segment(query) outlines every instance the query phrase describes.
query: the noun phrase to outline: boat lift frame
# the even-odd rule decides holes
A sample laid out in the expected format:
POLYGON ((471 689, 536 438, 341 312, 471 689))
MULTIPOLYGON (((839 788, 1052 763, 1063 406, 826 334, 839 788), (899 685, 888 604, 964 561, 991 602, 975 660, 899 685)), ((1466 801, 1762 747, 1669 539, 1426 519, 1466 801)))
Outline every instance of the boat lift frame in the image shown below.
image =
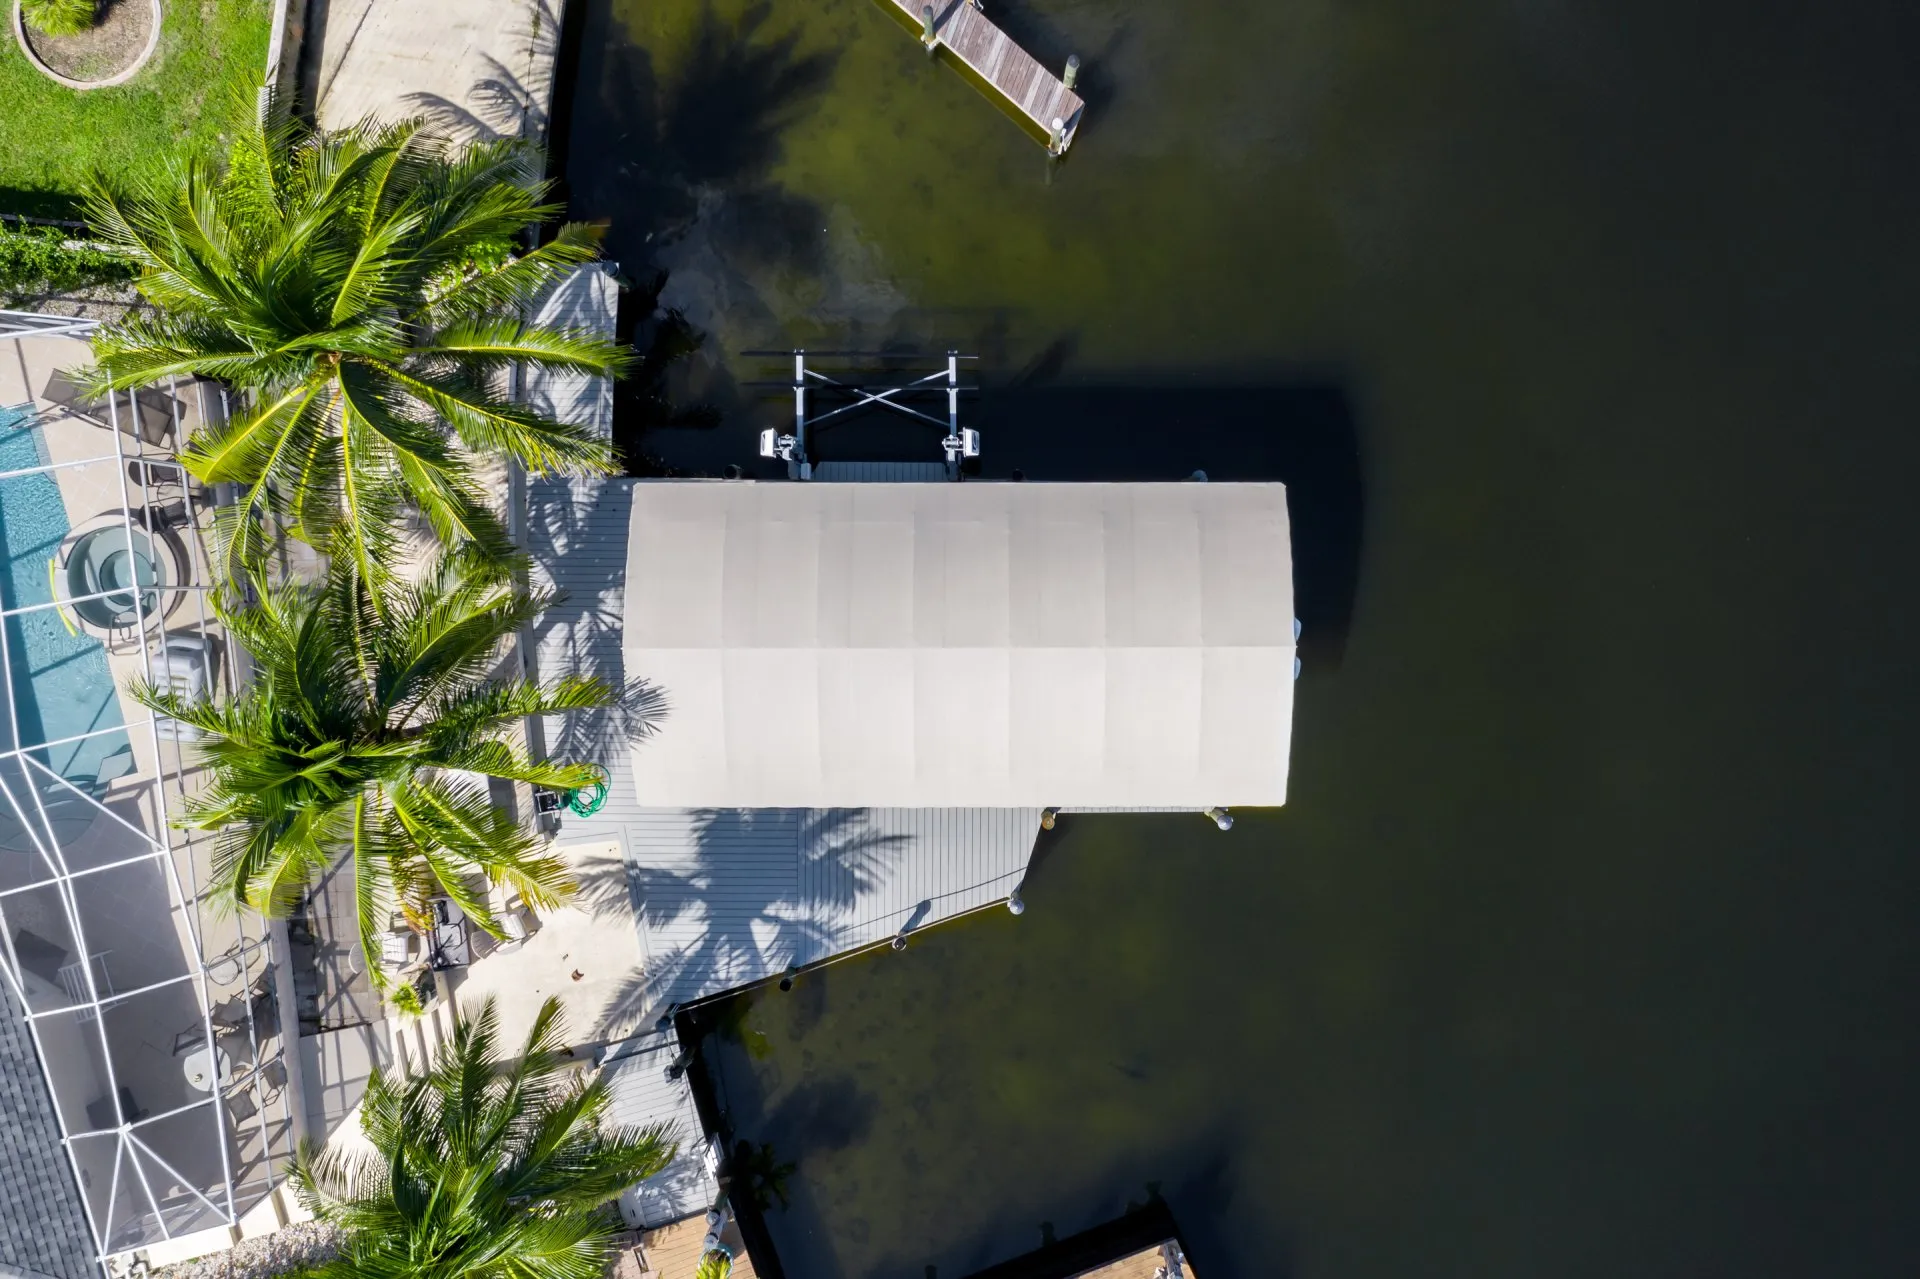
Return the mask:
POLYGON ((917 361, 928 357, 895 352, 813 351, 797 348, 790 351, 752 350, 742 352, 743 357, 791 357, 793 364, 792 383, 761 381, 744 383, 749 386, 790 388, 793 396, 793 428, 788 434, 769 427, 760 432, 759 455, 787 462, 789 478, 807 481, 812 475, 808 432, 862 408, 884 408, 943 430, 942 447, 949 480, 960 480, 963 460, 980 456, 980 432, 960 426, 960 396, 977 393, 978 387, 960 383, 960 362, 979 358, 952 350, 945 352, 943 365, 933 372, 906 382, 881 386, 842 380, 807 364, 810 356, 816 359, 866 359, 917 361), (947 404, 944 418, 905 403, 906 397, 942 394, 947 404), (824 410, 817 400, 829 392, 852 398, 824 410))

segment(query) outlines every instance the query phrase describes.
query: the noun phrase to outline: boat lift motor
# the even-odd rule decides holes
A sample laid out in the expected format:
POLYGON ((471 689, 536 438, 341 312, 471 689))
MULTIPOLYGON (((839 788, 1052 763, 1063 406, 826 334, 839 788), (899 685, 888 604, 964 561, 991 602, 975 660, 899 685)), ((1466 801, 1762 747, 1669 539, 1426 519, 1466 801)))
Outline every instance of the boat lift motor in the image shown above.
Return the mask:
POLYGON ((976 429, 963 428, 945 437, 942 442, 946 455, 946 459, 949 464, 957 463, 961 458, 977 458, 980 454, 980 434, 976 429))
POLYGON ((779 460, 790 463, 797 460, 798 441, 796 435, 779 433, 773 428, 765 428, 759 434, 759 454, 762 458, 779 460))

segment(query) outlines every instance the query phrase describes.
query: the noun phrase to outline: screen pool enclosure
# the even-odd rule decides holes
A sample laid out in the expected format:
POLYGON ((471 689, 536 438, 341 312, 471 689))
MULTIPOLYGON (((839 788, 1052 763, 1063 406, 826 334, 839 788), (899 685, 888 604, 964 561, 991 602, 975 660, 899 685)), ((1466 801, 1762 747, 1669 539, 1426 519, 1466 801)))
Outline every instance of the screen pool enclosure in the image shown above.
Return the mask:
POLYGON ((225 401, 214 383, 172 381, 132 393, 90 394, 78 374, 90 361, 89 322, 0 311, 0 666, 0 1008, 28 1033, 51 1103, 48 1142, 62 1145, 72 1188, 41 1186, 34 1193, 80 1204, 98 1258, 237 1225, 275 1189, 276 1162, 292 1152, 294 1126, 280 1019, 297 1031, 297 1010, 278 1007, 273 947, 262 923, 203 902, 212 854, 208 838, 173 825, 196 784, 192 727, 150 714, 125 691, 137 679, 191 694, 225 685, 232 665, 207 603, 213 500, 174 458, 198 423, 223 420, 225 401))

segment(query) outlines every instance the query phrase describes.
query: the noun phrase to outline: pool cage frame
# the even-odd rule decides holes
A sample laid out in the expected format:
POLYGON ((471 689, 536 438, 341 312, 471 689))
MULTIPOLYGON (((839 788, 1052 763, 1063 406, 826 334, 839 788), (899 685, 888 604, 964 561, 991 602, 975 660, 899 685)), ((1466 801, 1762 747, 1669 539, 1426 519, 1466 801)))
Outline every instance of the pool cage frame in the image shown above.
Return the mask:
MULTIPOLYGON (((226 394, 216 383, 170 379, 159 389, 171 407, 171 450, 150 444, 141 430, 137 392, 113 392, 86 414, 113 439, 113 451, 75 461, 52 461, 39 440, 39 465, 0 471, 0 485, 90 464, 113 466, 118 479, 120 526, 130 559, 136 555, 136 536, 157 538, 156 467, 178 473, 189 580, 154 587, 150 611, 142 584, 42 603, 0 598, 0 669, 6 679, 7 747, 0 751, 0 816, 18 823, 32 843, 16 850, 25 865, 21 884, 0 877, 0 977, 17 1001, 38 1057, 97 1261, 206 1230, 234 1226, 275 1191, 304 1121, 297 1088, 299 1011, 282 997, 289 990, 270 924, 247 912, 221 911, 221 923, 236 939, 221 955, 207 955, 209 903, 196 864, 209 842, 205 836, 176 839, 173 827, 194 789, 190 743, 177 725, 167 724, 119 692, 123 723, 52 741, 22 741, 13 632, 22 615, 95 599, 131 597, 134 619, 126 634, 139 655, 139 674, 154 681, 156 651, 169 652, 168 614, 185 602, 168 598, 177 589, 194 601, 209 690, 232 687, 235 653, 228 642, 225 662, 213 659, 208 594, 216 581, 200 518, 206 495, 173 454, 183 439, 182 393, 196 395, 202 421, 224 419, 226 394), (189 990, 211 1076, 206 1097, 156 1114, 130 1116, 107 1025, 111 1011, 143 996, 189 990), (152 910, 172 920, 186 972, 128 990, 115 990, 100 958, 113 947, 89 936, 81 902, 92 876, 142 866, 157 867, 170 899, 152 910), (49 750, 125 733, 128 750, 142 733, 155 770, 115 800, 151 795, 138 812, 145 830, 53 767, 49 750), (57 898, 79 959, 59 973, 73 1004, 36 1010, 6 910, 17 898, 28 912, 50 891, 57 898), (61 1097, 59 1054, 50 1055, 42 1023, 62 1016, 96 1039, 112 1124, 76 1131, 61 1097), (101 865, 72 865, 47 804, 55 794, 68 809, 131 831, 142 850, 101 865), (245 1074, 226 1079, 220 1037, 238 1032, 232 1020, 215 1021, 212 986, 236 984, 250 1061, 245 1074), (76 1142, 114 1141, 111 1185, 99 1210, 76 1142), (218 1183, 183 1175, 174 1166, 186 1141, 214 1143, 220 1153, 218 1183), (234 1118, 228 1095, 244 1085, 253 1098, 253 1114, 234 1118), (265 1036, 254 1008, 277 1003, 277 1034, 265 1036), (259 1088, 279 1065, 278 1115, 259 1088), (236 1169, 251 1136, 258 1148, 236 1169), (276 1149, 275 1125, 285 1138, 276 1149)), ((0 310, 0 342, 46 337, 87 338, 98 325, 90 320, 0 310)), ((50 429, 36 407, 27 430, 50 429)))

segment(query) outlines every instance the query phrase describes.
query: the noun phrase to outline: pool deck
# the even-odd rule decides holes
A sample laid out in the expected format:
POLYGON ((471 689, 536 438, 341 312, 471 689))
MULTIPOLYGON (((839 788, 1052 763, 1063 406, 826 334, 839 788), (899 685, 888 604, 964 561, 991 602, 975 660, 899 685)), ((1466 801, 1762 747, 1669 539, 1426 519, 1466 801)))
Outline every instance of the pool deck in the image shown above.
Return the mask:
MULTIPOLYGON (((49 462, 74 464, 52 472, 71 526, 77 527, 95 516, 142 501, 138 488, 122 487, 126 461, 142 454, 156 456, 156 447, 123 431, 118 454, 113 431, 46 398, 47 381, 58 371, 90 365, 91 350, 86 340, 59 335, 0 339, 0 406, 32 404, 37 408, 49 462)), ((162 739, 157 755, 155 736, 144 726, 149 714, 124 693, 127 682, 146 673, 142 642, 124 640, 103 645, 123 723, 133 726, 126 735, 134 766, 107 786, 102 800, 131 824, 150 831, 164 828, 156 784, 191 786, 192 769, 175 744, 162 739)), ((190 895, 210 878, 210 840, 190 838, 188 832, 168 828, 183 891, 190 895)), ((203 954, 218 956, 259 933, 246 934, 241 920, 229 912, 199 911, 195 923, 202 933, 203 954)), ((168 623, 169 635, 201 630, 201 598, 190 595, 168 623)), ((201 423, 203 406, 190 389, 176 396, 180 439, 201 423)), ((206 580, 206 567, 194 538, 188 538, 196 580, 206 580)), ((151 407, 172 415, 174 406, 155 395, 151 407)), ((178 908, 173 912, 185 946, 187 920, 178 908)), ((120 832, 108 826, 97 831, 101 838, 117 838, 120 832)), ((214 988, 215 999, 240 990, 243 980, 230 991, 214 988)))
MULTIPOLYGON (((0 342, 0 404, 11 406, 32 403, 37 409, 48 461, 64 468, 50 473, 57 484, 71 527, 78 528, 99 515, 116 512, 143 499, 138 487, 126 482, 126 463, 142 455, 160 457, 159 448, 124 429, 117 443, 112 428, 61 406, 45 396, 49 380, 58 372, 90 365, 91 349, 83 339, 63 337, 32 337, 0 342)), ((203 416, 198 396, 190 392, 170 397, 145 391, 146 412, 172 418, 177 407, 179 424, 155 428, 182 439, 199 425, 203 416)), ((107 641, 107 661, 119 689, 146 670, 139 641, 107 641)), ((160 772, 149 733, 130 734, 137 767, 131 777, 153 778, 160 772)), ((169 633, 200 629, 197 601, 188 599, 169 622, 169 633)), ((146 711, 121 694, 123 723, 136 724, 146 719, 146 711)), ((196 562, 196 578, 204 578, 204 565, 196 562)), ((198 562, 198 546, 190 546, 190 554, 198 562)))
MULTIPOLYGON (((108 983, 127 996, 114 1013, 124 1052, 151 1050, 160 1063, 153 1075, 144 1057, 121 1076, 141 1089, 176 1078, 180 1068, 161 1046, 177 1042, 184 1024, 177 1002, 132 991, 154 968, 141 964, 176 948, 190 966, 205 962, 205 1004, 243 1015, 239 1040, 224 1041, 221 1051, 230 1060, 264 1069, 280 1060, 283 1040, 261 998, 270 980, 261 921, 209 906, 213 840, 172 826, 168 818, 199 784, 199 771, 176 742, 153 731, 148 713, 124 693, 125 683, 147 670, 143 653, 160 639, 156 632, 102 638, 100 650, 112 688, 96 688, 92 671, 80 675, 90 716, 114 698, 124 730, 102 736, 113 775, 68 777, 83 786, 84 801, 52 778, 36 778, 48 798, 68 801, 66 811, 40 820, 68 869, 137 863, 165 841, 178 890, 159 876, 135 889, 76 892, 89 929, 85 945, 108 983), (84 821, 61 828, 70 815, 91 813, 84 821)), ((132 505, 174 506, 166 518, 188 551, 190 584, 210 581, 204 553, 209 513, 184 504, 177 484, 144 494, 127 464, 142 457, 159 463, 219 404, 188 383, 139 394, 141 413, 118 396, 120 431, 112 413, 68 410, 49 389, 55 374, 91 363, 90 345, 79 336, 39 334, 0 336, 0 406, 34 406, 42 463, 59 468, 36 473, 53 481, 69 530, 132 505)), ((258 1100, 257 1118, 229 1111, 226 1159, 210 1173, 196 1165, 183 1174, 188 1186, 219 1188, 214 1179, 232 1179, 243 1215, 242 1236, 272 1228, 250 1196, 263 1191, 267 1157, 291 1150, 285 1088, 270 1095, 265 1075, 237 1086, 258 1100)), ((220 644, 199 592, 188 592, 165 625, 169 636, 204 631, 220 644)), ((26 746, 46 739, 22 725, 26 746)), ((9 719, 0 744, 11 748, 14 734, 9 719)), ((210 1147, 194 1147, 190 1153, 211 1160, 210 1147)), ((47 850, 47 871, 60 870, 47 850)), ((231 1231, 214 1231, 230 1244, 231 1231)), ((16 801, 27 792, 13 784, 16 801)))
POLYGON ((626 1007, 626 995, 643 962, 637 923, 624 888, 625 872, 622 848, 616 840, 559 846, 553 849, 585 891, 566 905, 538 913, 537 928, 520 944, 503 948, 480 936, 473 940, 481 953, 467 966, 448 973, 453 996, 462 1014, 474 1012, 484 1000, 493 999, 506 1042, 521 1042, 543 1002, 550 997, 559 999, 572 1044, 577 1047, 627 1038, 639 1029, 638 1012, 626 1007), (598 890, 612 884, 612 893, 598 890))

